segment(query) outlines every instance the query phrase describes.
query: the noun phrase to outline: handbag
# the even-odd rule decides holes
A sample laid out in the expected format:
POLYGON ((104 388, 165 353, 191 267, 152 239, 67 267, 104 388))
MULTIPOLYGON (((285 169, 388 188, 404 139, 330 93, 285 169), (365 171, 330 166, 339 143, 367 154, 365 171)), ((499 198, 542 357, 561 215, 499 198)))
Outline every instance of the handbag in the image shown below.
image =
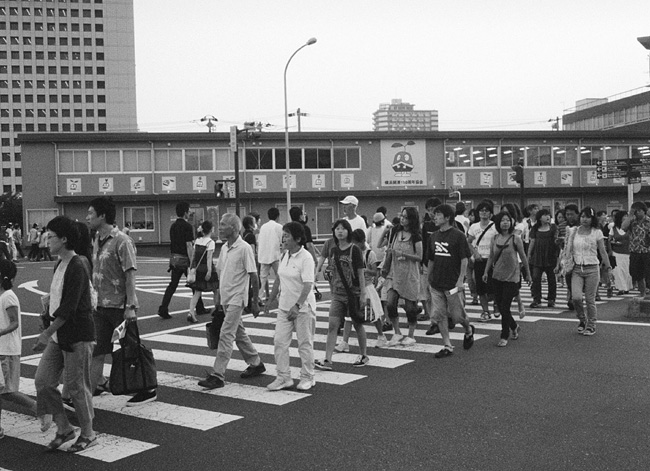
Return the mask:
MULTIPOLYGON (((349 316, 354 323, 361 323, 365 322, 365 316, 361 308, 360 298, 352 293, 351 289, 348 284, 339 261, 338 255, 336 253, 334 257, 336 267, 343 285, 346 291, 348 299, 347 307, 349 316)), ((352 249, 353 251, 355 246, 354 245, 352 249)))
POLYGON ((127 322, 125 338, 120 339, 120 349, 112 353, 112 363, 109 382, 112 395, 124 395, 157 389, 157 371, 152 351, 141 343, 137 322, 127 322))
POLYGON ((221 306, 217 306, 214 313, 212 317, 212 321, 206 324, 206 333, 208 348, 215 351, 218 347, 221 329, 225 318, 225 314, 221 306))
POLYGON ((187 280, 186 285, 189 285, 195 283, 197 278, 197 268, 200 264, 207 251, 204 251, 197 263, 197 266, 193 268, 190 268, 187 276, 187 280))
POLYGON ((186 271, 190 266, 190 260, 188 256, 180 254, 172 253, 171 255, 169 264, 170 268, 182 271, 186 271))
POLYGON ((567 238, 565 246, 560 255, 560 274, 564 276, 568 276, 572 273, 575 263, 573 257, 573 242, 577 229, 572 229, 567 238))

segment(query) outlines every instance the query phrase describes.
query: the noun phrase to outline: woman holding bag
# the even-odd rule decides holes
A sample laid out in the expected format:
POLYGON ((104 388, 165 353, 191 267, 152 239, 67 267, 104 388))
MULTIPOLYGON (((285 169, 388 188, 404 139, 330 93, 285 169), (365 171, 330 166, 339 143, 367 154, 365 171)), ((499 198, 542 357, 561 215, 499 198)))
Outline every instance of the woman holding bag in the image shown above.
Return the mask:
POLYGON ((296 333, 301 364, 300 381, 296 389, 303 391, 311 389, 315 384, 313 343, 316 319, 316 302, 313 290, 315 264, 312 256, 303 246, 305 239, 304 226, 299 222, 294 221, 283 225, 282 245, 284 252, 278 267, 278 277, 275 282, 269 300, 265 305, 265 314, 268 314, 270 304, 279 296, 279 303, 274 338, 274 352, 277 368, 277 378, 266 388, 275 391, 293 387, 294 383, 291 377, 289 348, 291 343, 293 329, 296 333))
MULTIPOLYGON (((334 223, 332 230, 335 244, 330 250, 328 257, 328 267, 332 267, 330 281, 331 299, 327 340, 326 345, 325 359, 315 361, 316 368, 329 371, 333 369, 332 356, 335 346, 338 329, 342 320, 350 314, 349 309, 357 308, 362 309, 360 299, 367 299, 364 277, 364 262, 361 250, 352 243, 352 229, 348 220, 340 219, 334 223)), ((352 365, 356 367, 363 367, 370 361, 366 353, 366 334, 362 323, 351 317, 358 337, 360 356, 352 365)))
POLYGON ((211 237, 213 230, 213 224, 209 221, 204 221, 201 225, 201 236, 197 238, 194 244, 193 257, 188 278, 195 277, 193 281, 188 280, 188 286, 195 291, 191 299, 187 321, 191 323, 197 323, 196 312, 196 306, 200 298, 202 292, 212 291, 215 305, 218 306, 217 293, 219 284, 216 271, 212 260, 215 247, 215 243, 211 237))

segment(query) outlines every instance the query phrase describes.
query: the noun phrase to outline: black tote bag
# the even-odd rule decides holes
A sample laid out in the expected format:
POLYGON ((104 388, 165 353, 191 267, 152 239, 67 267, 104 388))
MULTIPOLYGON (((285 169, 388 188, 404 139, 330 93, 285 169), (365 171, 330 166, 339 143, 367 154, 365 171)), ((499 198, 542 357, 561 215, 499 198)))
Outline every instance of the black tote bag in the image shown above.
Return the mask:
POLYGON ((127 322, 125 337, 120 340, 120 349, 112 353, 112 364, 109 383, 110 388, 113 395, 124 395, 157 389, 157 371, 152 351, 141 343, 137 322, 127 322))

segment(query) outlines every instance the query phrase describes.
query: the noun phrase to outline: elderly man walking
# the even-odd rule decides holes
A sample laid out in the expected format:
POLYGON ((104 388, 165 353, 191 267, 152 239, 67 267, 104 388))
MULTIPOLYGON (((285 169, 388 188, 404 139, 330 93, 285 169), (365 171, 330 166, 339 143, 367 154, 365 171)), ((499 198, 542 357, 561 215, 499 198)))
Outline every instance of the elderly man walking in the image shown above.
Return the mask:
POLYGON ((219 302, 223 307, 225 318, 221 329, 217 352, 212 373, 197 384, 207 389, 212 389, 224 387, 225 372, 231 357, 233 348, 233 342, 235 342, 243 358, 249 365, 245 371, 241 373, 240 377, 249 378, 260 375, 266 370, 242 323, 242 312, 248 301, 249 281, 252 291, 251 311, 256 318, 259 312, 258 300, 259 282, 252 247, 240 237, 241 221, 239 217, 233 214, 228 213, 223 215, 219 224, 219 236, 224 242, 217 264, 217 271, 219 275, 219 302))

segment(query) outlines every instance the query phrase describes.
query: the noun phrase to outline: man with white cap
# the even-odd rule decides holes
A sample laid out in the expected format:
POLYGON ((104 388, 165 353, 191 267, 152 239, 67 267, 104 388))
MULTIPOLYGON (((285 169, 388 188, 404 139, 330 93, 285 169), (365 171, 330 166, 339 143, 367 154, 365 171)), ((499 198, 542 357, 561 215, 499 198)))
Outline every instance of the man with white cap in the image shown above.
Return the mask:
POLYGON ((345 219, 349 222, 353 231, 357 229, 361 229, 365 232, 367 229, 366 224, 363 218, 355 213, 359 202, 355 196, 349 195, 339 202, 343 205, 343 210, 346 215, 345 219))
POLYGON ((380 247, 386 233, 392 226, 392 225, 386 218, 382 212, 376 212, 373 217, 373 223, 367 230, 366 240, 371 250, 374 252, 377 258, 377 262, 382 263, 385 257, 386 245, 380 247))

